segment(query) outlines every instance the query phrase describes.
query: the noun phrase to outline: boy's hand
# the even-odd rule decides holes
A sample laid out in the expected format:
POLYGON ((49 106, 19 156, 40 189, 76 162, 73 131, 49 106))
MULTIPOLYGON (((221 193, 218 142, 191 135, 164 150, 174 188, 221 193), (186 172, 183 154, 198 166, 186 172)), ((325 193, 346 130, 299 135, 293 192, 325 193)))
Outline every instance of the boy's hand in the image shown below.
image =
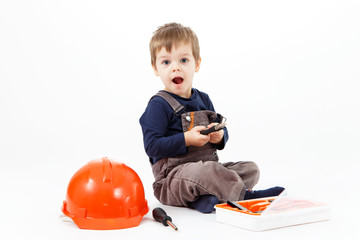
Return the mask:
MULTIPOLYGON (((214 132, 213 132, 209 134, 210 138, 209 142, 214 144, 218 144, 222 141, 224 133, 224 131, 222 128, 221 130, 214 132)), ((215 125, 220 124, 218 123, 212 123, 208 125, 207 128, 210 128, 215 125)))
POLYGON ((195 146, 199 147, 204 145, 208 142, 210 141, 211 135, 212 134, 206 135, 204 135, 200 133, 201 131, 206 129, 206 127, 202 126, 197 126, 191 129, 191 130, 184 133, 185 141, 187 147, 190 146, 195 146))

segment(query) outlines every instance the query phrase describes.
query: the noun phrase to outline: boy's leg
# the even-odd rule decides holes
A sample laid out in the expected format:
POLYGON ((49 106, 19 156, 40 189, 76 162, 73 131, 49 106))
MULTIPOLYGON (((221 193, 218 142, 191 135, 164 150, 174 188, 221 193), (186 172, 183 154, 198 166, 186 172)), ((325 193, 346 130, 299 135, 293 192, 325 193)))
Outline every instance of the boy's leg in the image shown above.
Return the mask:
POLYGON ((228 200, 238 200, 240 195, 244 196, 247 187, 244 184, 242 180, 236 172, 228 169, 217 162, 210 161, 204 162, 200 161, 198 162, 187 163, 176 167, 170 172, 166 178, 162 180, 161 188, 157 190, 159 200, 164 204, 176 206, 183 206, 190 207, 190 203, 195 201, 201 196, 208 195, 212 195, 219 199, 220 202, 224 202, 228 200))
POLYGON ((284 189, 284 188, 278 186, 262 190, 260 190, 252 191, 251 189, 255 186, 259 179, 260 174, 259 170, 257 166, 254 162, 250 162, 249 161, 245 162, 230 162, 222 164, 225 166, 225 167, 234 171, 241 177, 247 189, 246 193, 243 195, 241 195, 239 200, 243 200, 267 197, 274 196, 278 196, 284 189))
POLYGON ((262 190, 258 190, 252 191, 254 190, 247 190, 244 196, 244 200, 260 198, 276 196, 280 195, 281 192, 284 191, 285 188, 279 186, 275 186, 277 187, 274 187, 262 190))
POLYGON ((258 183, 260 176, 260 171, 256 163, 249 161, 241 161, 237 162, 232 162, 222 163, 223 166, 230 170, 234 171, 239 175, 247 189, 251 189, 258 183))

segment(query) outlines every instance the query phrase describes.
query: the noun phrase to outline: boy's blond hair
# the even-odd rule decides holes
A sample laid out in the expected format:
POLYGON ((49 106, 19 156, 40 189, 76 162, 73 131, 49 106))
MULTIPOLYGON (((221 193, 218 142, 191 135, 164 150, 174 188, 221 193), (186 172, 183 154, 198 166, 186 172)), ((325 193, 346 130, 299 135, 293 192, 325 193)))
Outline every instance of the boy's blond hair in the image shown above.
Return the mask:
POLYGON ((192 53, 196 62, 200 59, 200 50, 198 38, 191 28, 185 27, 178 23, 169 23, 159 27, 154 33, 151 39, 150 43, 151 63, 153 67, 156 67, 156 55, 164 46, 167 52, 171 52, 173 45, 177 47, 181 44, 191 44, 192 48, 192 53))

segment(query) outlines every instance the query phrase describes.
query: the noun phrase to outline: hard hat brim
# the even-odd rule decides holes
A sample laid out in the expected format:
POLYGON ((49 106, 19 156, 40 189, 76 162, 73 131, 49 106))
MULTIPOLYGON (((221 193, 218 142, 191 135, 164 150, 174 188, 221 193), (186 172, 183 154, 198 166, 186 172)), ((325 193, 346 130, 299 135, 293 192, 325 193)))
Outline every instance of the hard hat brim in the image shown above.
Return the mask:
POLYGON ((86 218, 81 217, 73 216, 67 211, 65 202, 65 200, 61 210, 66 216, 70 217, 73 221, 80 229, 103 230, 110 230, 130 228, 135 227, 139 225, 143 217, 143 216, 147 214, 149 210, 147 202, 145 205, 145 209, 142 210, 138 215, 129 217, 107 218, 96 218, 84 217, 86 218))

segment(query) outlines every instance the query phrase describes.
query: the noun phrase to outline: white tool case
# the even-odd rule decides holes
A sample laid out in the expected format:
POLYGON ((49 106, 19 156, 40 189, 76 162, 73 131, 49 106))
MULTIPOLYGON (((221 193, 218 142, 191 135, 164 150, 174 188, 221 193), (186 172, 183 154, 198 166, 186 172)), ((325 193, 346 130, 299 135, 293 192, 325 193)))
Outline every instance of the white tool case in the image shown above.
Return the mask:
POLYGON ((329 220, 330 218, 331 211, 329 206, 325 204, 307 200, 285 196, 278 196, 280 197, 275 197, 256 199, 244 201, 238 201, 237 203, 244 207, 249 211, 240 210, 225 203, 216 205, 216 218, 218 222, 224 223, 254 231, 260 231, 308 223, 329 220))

